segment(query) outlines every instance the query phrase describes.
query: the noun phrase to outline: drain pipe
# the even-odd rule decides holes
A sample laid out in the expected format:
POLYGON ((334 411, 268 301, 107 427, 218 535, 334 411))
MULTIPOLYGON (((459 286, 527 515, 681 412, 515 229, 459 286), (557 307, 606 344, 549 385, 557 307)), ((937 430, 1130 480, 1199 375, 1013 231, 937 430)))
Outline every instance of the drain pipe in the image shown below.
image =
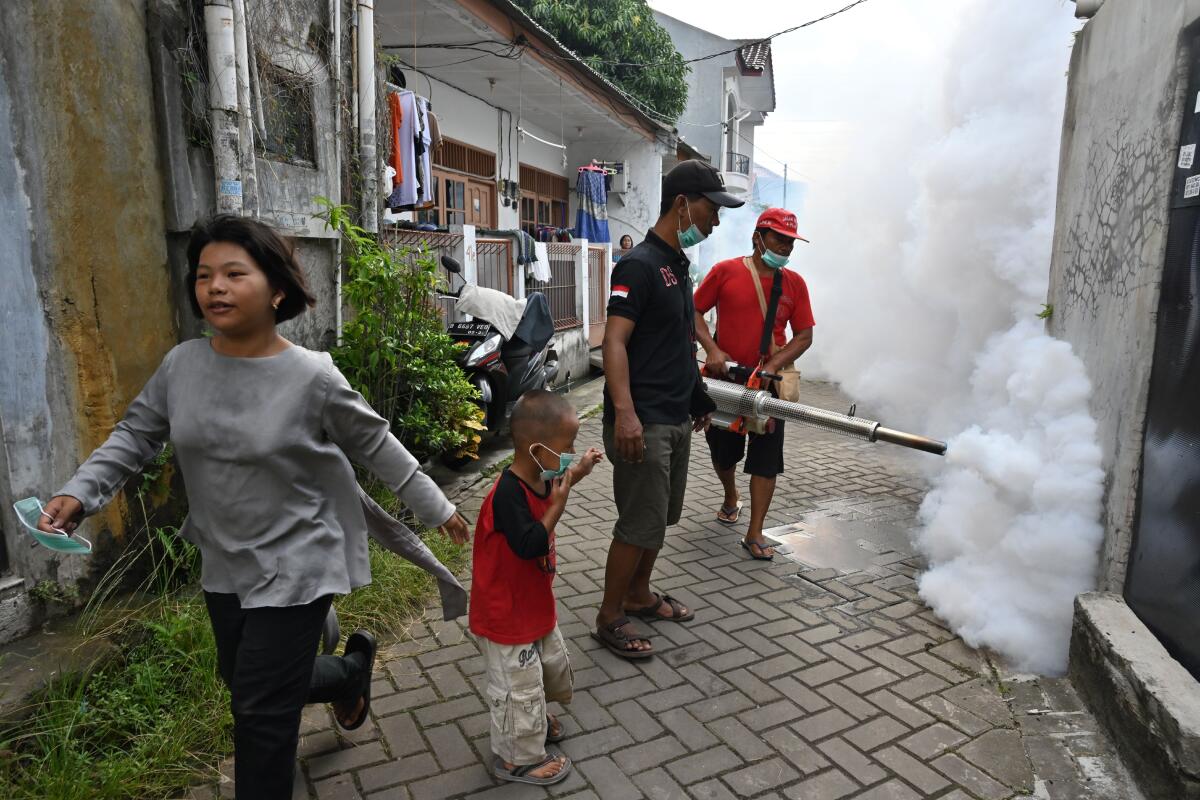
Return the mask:
POLYGON ((242 214, 243 196, 241 174, 239 167, 239 143, 237 105, 238 88, 234 23, 232 0, 205 0, 204 11, 206 35, 208 50, 210 119, 216 193, 216 208, 219 213, 242 214))
MULTIPOLYGON (((342 0, 330 0, 334 32, 332 68, 336 112, 334 123, 334 160, 338 203, 342 203, 342 192, 345 185, 342 174, 342 155, 345 144, 342 128, 343 119, 342 110, 342 100, 345 89, 342 68, 342 0)), ((343 279, 343 250, 342 237, 338 234, 334 238, 335 297, 335 324, 337 345, 342 345, 343 307, 342 289, 343 279)))
POLYGON ((1083 19, 1090 19, 1099 11, 1105 0, 1076 0, 1076 4, 1075 17, 1083 19))
POLYGON ((376 97, 375 42, 373 12, 373 0, 358 0, 357 56, 359 136, 359 148, 362 173, 362 227, 371 232, 378 231, 378 165, 376 161, 376 97))
POLYGON ((248 24, 245 7, 245 0, 233 0, 233 11, 237 76, 238 131, 239 143, 239 164, 243 182, 243 212, 252 217, 258 217, 258 203, 253 123, 251 113, 249 51, 247 40, 248 24))

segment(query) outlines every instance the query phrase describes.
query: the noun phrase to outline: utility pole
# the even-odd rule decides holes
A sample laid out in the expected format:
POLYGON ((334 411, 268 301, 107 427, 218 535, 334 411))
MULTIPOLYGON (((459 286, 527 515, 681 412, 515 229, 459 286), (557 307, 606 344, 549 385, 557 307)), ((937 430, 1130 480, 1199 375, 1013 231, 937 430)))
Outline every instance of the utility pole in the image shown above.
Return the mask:
POLYGON ((783 196, 782 207, 786 208, 787 206, 788 166, 785 162, 784 164, 783 179, 783 196))

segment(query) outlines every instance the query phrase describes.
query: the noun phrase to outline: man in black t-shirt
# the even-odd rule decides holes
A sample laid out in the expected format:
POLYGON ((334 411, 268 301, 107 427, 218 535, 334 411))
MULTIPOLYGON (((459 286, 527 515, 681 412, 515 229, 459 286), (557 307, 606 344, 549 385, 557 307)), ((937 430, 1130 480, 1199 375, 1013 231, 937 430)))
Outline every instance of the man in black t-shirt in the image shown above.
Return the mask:
POLYGON ((637 634, 627 614, 649 620, 688 621, 694 613, 674 598, 650 591, 650 578, 668 526, 679 521, 686 484, 691 432, 705 428, 715 407, 705 393, 695 357, 694 310, 688 260, 682 250, 699 243, 719 224, 718 211, 720 207, 739 207, 744 203, 727 193, 719 172, 709 165, 695 160, 680 163, 664 177, 660 217, 643 241, 622 258, 613 270, 603 351, 605 375, 604 444, 614 468, 614 496, 618 513, 606 566, 604 596, 593 635, 611 651, 625 658, 645 658, 654 652, 650 640, 637 634))

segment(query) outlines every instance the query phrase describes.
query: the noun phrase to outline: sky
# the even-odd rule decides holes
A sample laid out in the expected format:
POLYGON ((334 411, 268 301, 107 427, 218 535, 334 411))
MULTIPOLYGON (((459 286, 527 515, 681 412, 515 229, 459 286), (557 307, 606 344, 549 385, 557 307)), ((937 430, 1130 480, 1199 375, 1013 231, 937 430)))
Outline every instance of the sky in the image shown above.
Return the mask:
MULTIPOLYGON (((962 19, 968 5, 957 0, 871 0, 827 21, 776 39, 771 50, 775 69, 776 110, 756 133, 758 162, 780 174, 784 160, 789 164, 789 178, 803 180, 812 187, 837 180, 839 165, 849 158, 879 158, 883 153, 853 153, 848 149, 856 137, 848 135, 863 122, 863 108, 886 99, 880 108, 895 109, 894 101, 902 97, 907 108, 916 112, 934 102, 928 76, 941 72, 947 55, 944 46, 962 19), (903 62, 903 70, 888 69, 890 63, 903 62)), ((732 15, 729 0, 650 0, 651 7, 728 39, 759 38, 815 18, 848 5, 848 0, 743 0, 732 15)), ((878 124, 888 125, 886 116, 878 124)))

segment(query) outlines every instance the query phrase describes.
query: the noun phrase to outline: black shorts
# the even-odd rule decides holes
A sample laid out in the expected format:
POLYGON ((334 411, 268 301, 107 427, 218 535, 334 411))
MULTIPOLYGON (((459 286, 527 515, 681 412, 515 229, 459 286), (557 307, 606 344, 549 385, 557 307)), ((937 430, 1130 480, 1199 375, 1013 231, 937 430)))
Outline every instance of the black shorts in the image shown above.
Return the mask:
POLYGON ((706 435, 713 463, 720 471, 728 470, 737 465, 746 454, 748 437, 748 455, 744 467, 744 473, 770 479, 783 472, 784 420, 775 420, 774 430, 770 433, 741 435, 730 431, 710 428, 706 435))

